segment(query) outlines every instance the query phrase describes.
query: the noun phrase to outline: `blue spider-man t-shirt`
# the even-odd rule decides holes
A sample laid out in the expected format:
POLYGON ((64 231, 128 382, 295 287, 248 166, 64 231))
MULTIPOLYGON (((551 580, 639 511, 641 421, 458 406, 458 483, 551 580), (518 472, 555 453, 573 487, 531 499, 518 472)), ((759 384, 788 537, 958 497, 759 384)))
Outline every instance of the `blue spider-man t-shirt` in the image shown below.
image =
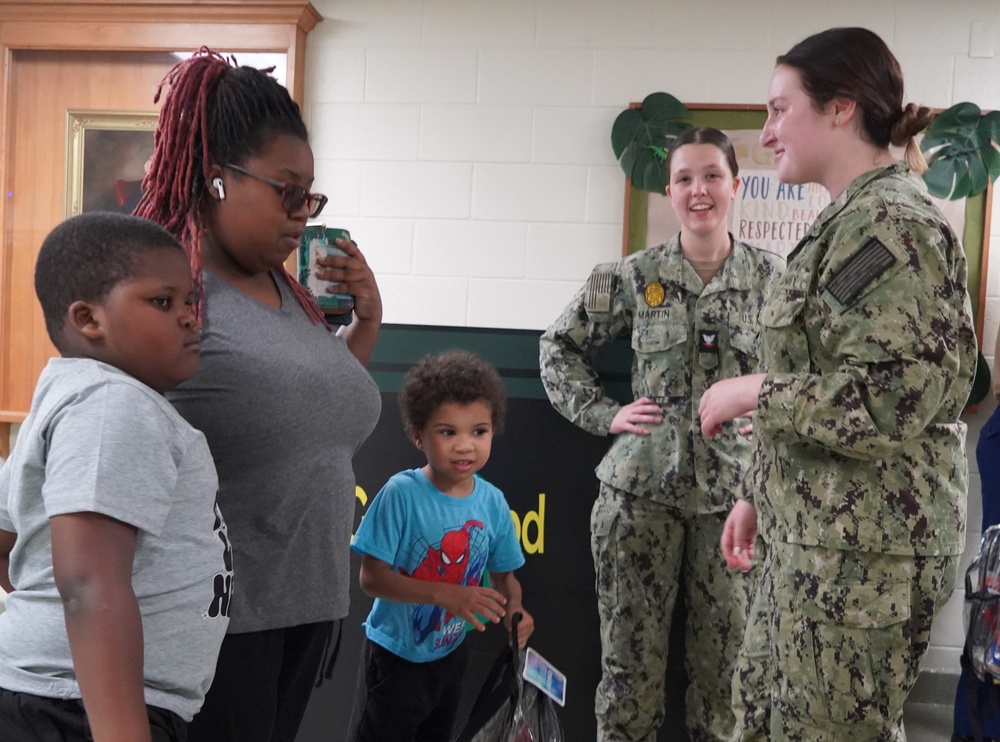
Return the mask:
MULTIPOLYGON (((373 500, 351 544, 354 550, 390 564, 394 570, 413 578, 457 584, 479 585, 484 571, 507 572, 523 566, 524 560, 514 529, 509 507, 501 491, 476 475, 473 492, 466 498, 450 497, 438 490, 418 468, 394 474, 373 500)), ((442 658, 459 645, 465 636, 466 622, 439 606, 410 604, 377 598, 364 625, 368 639, 411 662, 427 662, 442 658)))

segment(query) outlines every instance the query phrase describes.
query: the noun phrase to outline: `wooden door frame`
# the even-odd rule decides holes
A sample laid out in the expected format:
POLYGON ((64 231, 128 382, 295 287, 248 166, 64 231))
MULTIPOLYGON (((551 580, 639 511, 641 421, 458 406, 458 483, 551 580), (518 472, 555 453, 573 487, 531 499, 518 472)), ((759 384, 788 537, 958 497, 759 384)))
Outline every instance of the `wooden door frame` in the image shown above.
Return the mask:
MULTIPOLYGON (((305 44, 306 36, 322 18, 308 0, 31 0, 0 0, 0 187, 3 194, 9 192, 14 98, 10 94, 17 51, 160 52, 195 50, 207 43, 223 52, 283 52, 286 56, 286 85, 295 101, 302 105, 305 44)), ((12 239, 6 198, 0 198, 0 291, 10 296, 12 239)), ((10 424, 22 421, 27 411, 8 409, 0 402, 0 455, 8 455, 10 424)), ((0 346, 11 336, 10 314, 0 299, 0 346)), ((0 385, 11 371, 7 358, 0 359, 0 385)), ((5 399, 0 388, 0 401, 5 399)))

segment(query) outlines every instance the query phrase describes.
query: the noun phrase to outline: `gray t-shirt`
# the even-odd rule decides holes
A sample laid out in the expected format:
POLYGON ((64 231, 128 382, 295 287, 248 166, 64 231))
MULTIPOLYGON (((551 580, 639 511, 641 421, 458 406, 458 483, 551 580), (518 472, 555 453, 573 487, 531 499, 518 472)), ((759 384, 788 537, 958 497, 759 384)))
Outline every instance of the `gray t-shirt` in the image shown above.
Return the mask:
POLYGON ((145 700, 148 704, 173 711, 187 721, 198 711, 213 677, 219 648, 227 627, 227 613, 232 584, 232 563, 225 525, 216 506, 217 477, 204 436, 186 423, 160 394, 116 368, 90 359, 52 358, 39 379, 29 415, 21 429, 13 453, 0 474, 0 528, 18 534, 10 559, 10 577, 15 587, 0 618, 0 688, 54 698, 80 698, 69 649, 63 608, 53 575, 50 517, 79 512, 100 513, 138 528, 132 581, 143 624, 145 700))
POLYGON ((239 590, 234 593, 229 633, 245 633, 342 618, 348 614, 350 580, 349 547, 354 516, 355 486, 352 458, 376 425, 381 406, 380 393, 373 379, 351 353, 344 340, 309 320, 283 278, 273 273, 283 305, 277 310, 247 297, 207 270, 204 274, 205 310, 200 367, 196 375, 167 396, 180 413, 206 436, 219 473, 221 510, 225 513, 239 573, 239 590))

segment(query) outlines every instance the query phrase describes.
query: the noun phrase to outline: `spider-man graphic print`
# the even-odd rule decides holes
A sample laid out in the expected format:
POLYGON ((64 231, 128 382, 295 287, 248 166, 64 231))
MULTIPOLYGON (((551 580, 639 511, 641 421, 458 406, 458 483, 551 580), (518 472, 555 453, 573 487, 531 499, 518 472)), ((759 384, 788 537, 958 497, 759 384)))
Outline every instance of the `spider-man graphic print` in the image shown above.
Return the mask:
MULTIPOLYGON (((409 574, 401 566, 398 571, 402 574, 427 581, 469 585, 479 585, 486 562, 486 549, 482 547, 483 539, 476 539, 478 546, 473 552, 473 528, 480 534, 485 526, 480 520, 469 520, 460 528, 446 531, 437 546, 427 547, 423 558, 415 570, 409 574)), ((446 646, 455 642, 465 626, 449 626, 447 631, 442 631, 442 624, 450 624, 453 615, 438 606, 420 605, 414 610, 413 619, 414 643, 421 644, 433 632, 441 632, 440 636, 435 640, 438 646, 446 646)))

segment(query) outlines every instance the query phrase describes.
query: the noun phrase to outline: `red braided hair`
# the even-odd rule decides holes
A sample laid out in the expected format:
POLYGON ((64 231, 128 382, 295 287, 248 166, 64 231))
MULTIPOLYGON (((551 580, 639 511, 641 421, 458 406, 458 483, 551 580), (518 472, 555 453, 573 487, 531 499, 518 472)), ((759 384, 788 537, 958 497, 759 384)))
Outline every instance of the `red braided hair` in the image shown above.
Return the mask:
MULTIPOLYGON (((154 149, 149 169, 142 183, 143 194, 133 213, 162 225, 181 242, 188 255, 197 292, 197 315, 202 320, 205 302, 202 278, 201 243, 208 229, 205 223, 208 172, 213 165, 242 164, 263 150, 276 134, 289 134, 308 142, 307 132, 298 107, 283 87, 264 70, 237 66, 234 56, 228 59, 207 47, 203 47, 191 57, 175 65, 160 83, 154 97, 154 103, 159 101, 165 85, 170 88, 165 97, 154 136, 154 149)), ((278 270, 313 324, 323 323, 329 331, 333 331, 311 293, 289 274, 282 264, 278 270)))

